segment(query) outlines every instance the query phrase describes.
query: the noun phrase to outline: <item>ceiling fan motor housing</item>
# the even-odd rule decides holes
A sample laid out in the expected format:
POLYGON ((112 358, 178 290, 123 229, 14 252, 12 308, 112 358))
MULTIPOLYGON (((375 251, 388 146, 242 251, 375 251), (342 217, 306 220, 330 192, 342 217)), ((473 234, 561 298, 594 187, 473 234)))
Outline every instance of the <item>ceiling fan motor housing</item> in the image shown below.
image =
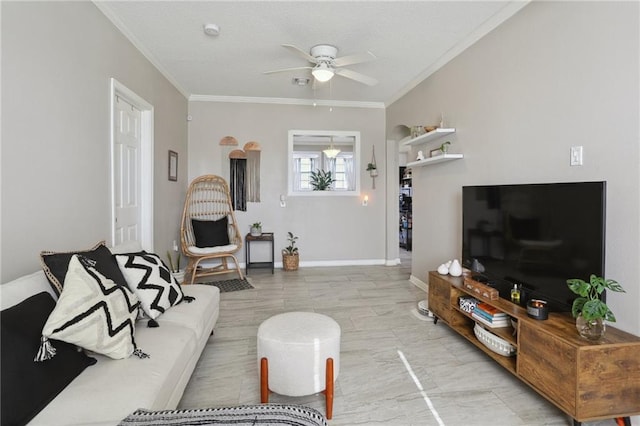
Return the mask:
POLYGON ((321 44, 312 47, 310 51, 310 55, 314 57, 318 62, 329 61, 334 60, 337 56, 338 51, 337 47, 330 45, 325 45, 321 44))

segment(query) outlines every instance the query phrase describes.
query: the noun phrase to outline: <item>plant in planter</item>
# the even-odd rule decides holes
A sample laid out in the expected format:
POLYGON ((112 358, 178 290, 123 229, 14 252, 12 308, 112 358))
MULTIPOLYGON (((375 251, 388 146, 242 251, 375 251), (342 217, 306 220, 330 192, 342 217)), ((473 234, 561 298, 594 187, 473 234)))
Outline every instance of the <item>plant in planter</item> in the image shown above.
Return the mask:
POLYGON ((331 186, 335 180, 332 176, 331 171, 317 170, 310 173, 310 182, 314 191, 327 190, 331 189, 331 186))
POLYGON ((439 148, 442 153, 445 154, 448 152, 448 148, 451 144, 450 140, 445 142, 443 142, 440 146, 440 148, 439 148))
POLYGON ((261 236, 262 234, 262 226, 261 222, 254 222, 250 227, 250 234, 253 236, 261 236))
POLYGON ((289 245, 282 250, 283 262, 283 269, 286 271, 294 271, 298 269, 299 263, 299 254, 298 249, 295 245, 299 237, 294 236, 292 232, 288 232, 287 242, 288 240, 289 245))
POLYGON ((572 313, 574 318, 576 318, 576 326, 579 333, 582 337, 591 340, 598 340, 603 336, 606 328, 604 321, 617 322, 613 313, 605 303, 600 299, 600 295, 607 289, 616 292, 625 292, 623 288, 614 280, 596 276, 592 274, 588 282, 581 279, 571 279, 567 280, 567 284, 572 291, 580 296, 574 300, 572 307, 572 313))
POLYGON ((169 264, 170 272, 176 279, 180 283, 182 283, 184 278, 184 270, 180 269, 181 258, 181 254, 178 250, 176 253, 175 262, 170 250, 167 251, 167 256, 169 264))
POLYGON ((370 176, 373 177, 377 176, 378 174, 376 164, 372 163, 368 163, 366 170, 370 172, 370 176))

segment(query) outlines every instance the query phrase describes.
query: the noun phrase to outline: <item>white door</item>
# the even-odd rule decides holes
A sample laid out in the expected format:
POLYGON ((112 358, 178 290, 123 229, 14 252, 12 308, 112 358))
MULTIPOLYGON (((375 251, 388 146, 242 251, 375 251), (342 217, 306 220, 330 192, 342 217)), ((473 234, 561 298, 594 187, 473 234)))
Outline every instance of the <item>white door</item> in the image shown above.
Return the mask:
POLYGON ((121 97, 116 96, 115 102, 114 143, 114 151, 113 156, 114 160, 115 230, 114 241, 115 245, 130 241, 141 241, 141 158, 141 112, 121 97))
POLYGON ((112 78, 111 83, 111 178, 112 182, 111 189, 111 246, 129 241, 138 241, 144 250, 153 250, 153 141, 154 107, 128 88, 112 78))

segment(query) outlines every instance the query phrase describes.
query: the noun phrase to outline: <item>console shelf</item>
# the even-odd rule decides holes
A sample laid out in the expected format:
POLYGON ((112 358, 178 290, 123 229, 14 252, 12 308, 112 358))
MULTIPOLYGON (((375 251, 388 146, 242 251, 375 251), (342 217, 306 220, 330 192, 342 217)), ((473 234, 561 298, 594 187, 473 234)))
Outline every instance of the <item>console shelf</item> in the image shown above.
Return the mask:
POLYGON ((637 355, 640 351, 640 337, 608 326, 605 337, 596 343, 580 338, 575 328, 575 321, 569 313, 550 313, 548 320, 540 321, 528 317, 524 308, 504 299, 490 300, 472 292, 464 287, 462 277, 443 276, 432 270, 428 277, 428 308, 434 315, 434 322, 442 321, 507 370, 574 419, 574 423, 611 418, 626 418, 640 414, 640 361, 637 355), (475 319, 459 308, 459 296, 472 296, 517 320, 516 327, 484 328, 515 346, 517 355, 509 357, 493 352, 477 339, 474 333, 475 319))

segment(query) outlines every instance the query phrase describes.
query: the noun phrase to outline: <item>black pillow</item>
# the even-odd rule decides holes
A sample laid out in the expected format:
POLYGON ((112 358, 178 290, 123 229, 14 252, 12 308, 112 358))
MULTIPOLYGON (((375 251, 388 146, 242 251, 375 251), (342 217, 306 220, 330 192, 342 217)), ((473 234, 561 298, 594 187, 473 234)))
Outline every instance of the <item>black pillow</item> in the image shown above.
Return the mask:
POLYGON ((93 248, 85 251, 78 251, 61 253, 53 252, 41 252, 41 258, 44 272, 57 295, 61 293, 71 257, 75 254, 81 255, 96 262, 95 269, 107 278, 113 280, 118 286, 128 286, 125 279, 110 251, 102 241, 93 248))
POLYGON ((196 247, 204 248, 228 245, 230 243, 228 233, 228 216, 225 216, 218 220, 202 220, 192 219, 192 225, 196 242, 196 247))
POLYGON ((49 293, 43 292, 33 296, 14 306, 4 310, 0 314, 1 361, 0 365, 1 383, 0 389, 1 425, 23 425, 29 422, 75 378, 87 367, 96 363, 95 359, 87 356, 73 345, 59 341, 53 342, 57 351, 55 357, 44 362, 34 362, 34 358, 38 351, 43 326, 55 306, 55 301, 49 293))

